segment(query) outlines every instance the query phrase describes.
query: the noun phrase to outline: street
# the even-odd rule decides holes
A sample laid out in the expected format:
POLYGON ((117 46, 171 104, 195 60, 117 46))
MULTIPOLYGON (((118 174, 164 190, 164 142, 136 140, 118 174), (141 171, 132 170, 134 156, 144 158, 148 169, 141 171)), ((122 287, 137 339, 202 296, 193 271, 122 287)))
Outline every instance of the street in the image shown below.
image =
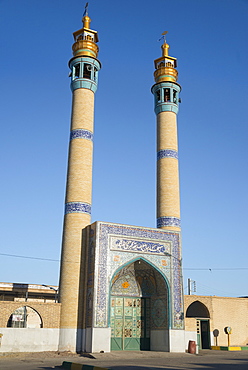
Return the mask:
POLYGON ((56 353, 54 352, 32 353, 0 354, 0 370, 40 370, 61 369, 63 361, 102 367, 110 368, 114 370, 123 370, 162 369, 187 370, 185 369, 232 370, 248 370, 248 351, 243 351, 233 352, 205 350, 200 352, 199 355, 195 355, 184 353, 174 353, 145 351, 137 352, 134 351, 130 352, 125 351, 121 352, 102 353, 92 354, 85 354, 79 355, 68 353, 56 353))

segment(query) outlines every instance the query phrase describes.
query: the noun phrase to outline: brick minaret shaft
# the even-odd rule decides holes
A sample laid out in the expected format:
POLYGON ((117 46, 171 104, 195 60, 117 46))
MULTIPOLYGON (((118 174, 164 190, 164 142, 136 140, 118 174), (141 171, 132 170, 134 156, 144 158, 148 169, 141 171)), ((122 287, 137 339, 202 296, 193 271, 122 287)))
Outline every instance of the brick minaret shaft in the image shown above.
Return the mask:
POLYGON ((155 111, 157 118, 157 227, 171 230, 180 231, 180 201, 179 182, 178 159, 177 117, 178 109, 180 86, 177 82, 178 73, 176 69, 176 58, 170 57, 168 54, 169 45, 165 42, 162 46, 162 57, 155 60, 155 73, 154 71, 155 84, 152 88, 152 92, 155 100, 155 111))
POLYGON ((97 88, 98 71, 100 70, 100 62, 97 60, 98 48, 97 44, 98 40, 97 32, 90 29, 90 19, 87 14, 87 10, 82 20, 83 24, 83 28, 73 34, 75 42, 72 47, 73 52, 73 56, 69 63, 71 71, 72 109, 67 180, 65 203, 65 210, 63 234, 59 291, 59 299, 61 303, 61 323, 60 350, 75 350, 76 336, 77 329, 79 326, 78 322, 80 314, 78 304, 80 287, 79 287, 82 245, 82 229, 91 223, 92 178, 93 143, 94 105, 94 94, 97 88))

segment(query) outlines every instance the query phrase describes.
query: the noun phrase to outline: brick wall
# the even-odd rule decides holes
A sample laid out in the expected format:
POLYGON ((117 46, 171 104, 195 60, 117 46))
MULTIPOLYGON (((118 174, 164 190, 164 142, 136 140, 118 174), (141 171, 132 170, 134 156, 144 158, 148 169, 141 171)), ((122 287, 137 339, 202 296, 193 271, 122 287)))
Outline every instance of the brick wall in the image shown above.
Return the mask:
POLYGON ((7 323, 10 316, 16 309, 24 305, 30 307, 36 311, 40 316, 42 320, 43 328, 59 328, 60 316, 60 311, 61 305, 60 303, 28 302, 16 302, 0 301, 0 327, 4 328, 7 327, 7 323))
POLYGON ((224 328, 229 325, 232 329, 232 333, 230 337, 230 346, 243 346, 248 345, 248 298, 238 298, 224 297, 206 296, 188 295, 184 296, 185 320, 185 331, 196 331, 196 318, 187 318, 186 315, 187 309, 192 302, 198 301, 206 306, 210 315, 209 322, 210 320, 210 330, 211 334, 216 328, 219 332, 217 339, 217 344, 221 346, 227 346, 227 336, 224 332, 224 328))

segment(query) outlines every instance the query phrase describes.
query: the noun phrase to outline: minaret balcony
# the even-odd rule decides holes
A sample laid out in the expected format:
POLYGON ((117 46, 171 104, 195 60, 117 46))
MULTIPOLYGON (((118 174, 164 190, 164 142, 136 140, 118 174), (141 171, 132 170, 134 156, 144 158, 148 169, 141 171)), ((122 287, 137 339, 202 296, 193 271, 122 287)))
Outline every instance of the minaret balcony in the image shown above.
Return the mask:
POLYGON ((71 72, 70 74, 71 78, 71 90, 73 91, 77 89, 84 88, 92 90, 94 94, 97 89, 98 77, 98 71, 100 70, 101 66, 100 62, 96 59, 91 57, 85 56, 80 56, 78 57, 74 57, 70 60, 69 65, 71 72))

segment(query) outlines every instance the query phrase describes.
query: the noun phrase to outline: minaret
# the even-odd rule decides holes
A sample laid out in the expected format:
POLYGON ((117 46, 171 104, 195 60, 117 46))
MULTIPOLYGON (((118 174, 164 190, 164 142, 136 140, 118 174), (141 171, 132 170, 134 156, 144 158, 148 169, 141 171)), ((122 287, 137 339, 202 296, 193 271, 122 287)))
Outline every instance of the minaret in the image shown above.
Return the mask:
POLYGON ((90 19, 87 12, 87 4, 82 21, 84 27, 73 33, 75 43, 72 45, 73 56, 69 62, 71 80, 72 100, 71 128, 70 135, 67 181, 65 203, 65 210, 62 247, 59 297, 61 304, 61 329, 59 350, 70 350, 75 352, 78 348, 76 346, 80 332, 78 321, 82 307, 79 307, 79 286, 82 248, 82 229, 91 223, 92 179, 93 141, 94 106, 94 95, 97 89, 98 72, 100 69, 100 63, 97 59, 98 51, 98 36, 96 31, 90 29, 90 19))
POLYGON ((154 71, 155 84, 152 88, 155 100, 155 111, 157 118, 157 227, 170 230, 180 231, 180 204, 179 183, 178 160, 177 118, 179 98, 179 93, 181 89, 180 85, 176 82, 178 74, 176 69, 177 65, 176 59, 168 55, 169 46, 164 39, 162 47, 162 57, 155 60, 155 73, 154 71))

